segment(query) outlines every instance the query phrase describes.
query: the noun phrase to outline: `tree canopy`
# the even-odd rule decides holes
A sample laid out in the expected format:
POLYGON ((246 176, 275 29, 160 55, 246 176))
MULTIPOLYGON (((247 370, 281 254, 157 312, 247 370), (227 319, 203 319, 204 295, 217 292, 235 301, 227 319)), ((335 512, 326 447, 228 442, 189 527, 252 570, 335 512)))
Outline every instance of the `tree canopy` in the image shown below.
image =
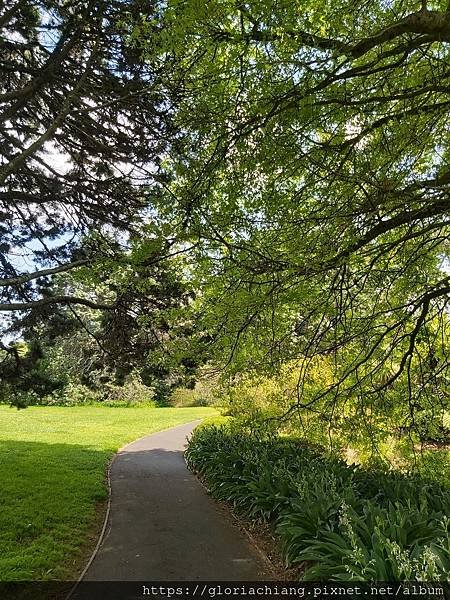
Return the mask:
POLYGON ((0 199, 2 210, 2 240, 0 250, 2 311, 28 309, 39 304, 60 303, 95 304, 94 300, 47 296, 39 299, 34 284, 39 277, 47 277, 91 262, 97 255, 104 256, 111 252, 110 238, 121 239, 117 232, 131 232, 143 220, 143 212, 151 206, 151 194, 157 193, 158 161, 169 140, 168 110, 162 108, 162 99, 155 90, 156 73, 126 46, 120 33, 120 19, 137 5, 150 11, 151 3, 37 1, 7 1, 0 17, 1 36, 0 81, 0 133, 2 137, 0 172, 0 199), (89 234, 89 240, 80 251, 80 240, 89 234))
MULTIPOLYGON (((445 2, 382 1, 326 2, 200 0, 162 2, 9 4, 1 19, 10 36, 2 94, 6 154, 2 167, 6 221, 2 288, 7 296, 2 308, 30 308, 34 301, 72 303, 74 298, 34 297, 36 274, 20 274, 8 256, 11 248, 35 238, 65 236, 59 250, 47 247, 43 256, 54 258, 48 276, 106 254, 109 265, 119 265, 129 256, 130 248, 114 249, 122 240, 110 231, 130 231, 138 245, 154 238, 163 239, 161 259, 173 253, 186 255, 179 272, 192 291, 190 310, 196 311, 196 332, 209 343, 208 358, 231 375, 251 371, 268 374, 295 364, 296 396, 285 414, 298 410, 319 410, 330 417, 352 397, 362 415, 402 404, 404 426, 414 426, 418 412, 442 410, 448 402, 449 266, 449 77, 450 9, 445 2), (51 139, 69 158, 70 168, 64 173, 54 171, 46 145, 51 139), (320 359, 325 361, 330 376, 308 393, 308 382, 320 359)), ((113 311, 119 299, 115 294, 99 308, 113 311)), ((95 301, 85 292, 80 302, 90 307, 95 301)))
POLYGON ((154 22, 137 18, 130 35, 136 47, 142 47, 149 61, 165 69, 164 85, 168 97, 177 99, 176 123, 186 134, 182 160, 171 160, 173 203, 162 207, 187 239, 196 240, 199 285, 204 289, 206 322, 216 340, 218 351, 238 372, 253 367, 265 372, 293 358, 301 365, 295 408, 309 407, 327 397, 331 412, 338 398, 363 397, 369 406, 378 406, 395 387, 409 402, 410 416, 447 395, 448 375, 448 304, 450 288, 448 249, 450 196, 449 143, 449 73, 450 12, 444 2, 320 2, 210 2, 206 4, 194 1, 168 3, 157 35, 154 22), (333 360, 332 383, 308 399, 302 393, 314 357, 326 355, 333 360))
POLYGON ((139 9, 152 15, 153 2, 93 2, 46 0, 10 0, 0 10, 0 210, 0 310, 4 314, 0 324, 3 332, 1 378, 19 392, 36 390, 41 394, 58 385, 58 380, 41 371, 45 352, 55 345, 68 349, 64 341, 85 332, 82 353, 97 357, 96 363, 108 368, 120 380, 135 367, 163 377, 167 369, 155 363, 145 365, 167 337, 173 321, 166 311, 186 305, 190 292, 183 280, 182 267, 175 268, 174 236, 162 234, 153 203, 167 181, 159 166, 164 153, 176 146, 176 136, 170 119, 171 107, 157 88, 158 74, 153 65, 147 63, 124 41, 121 22, 139 9), (8 341, 22 337, 29 347, 20 349, 8 341))

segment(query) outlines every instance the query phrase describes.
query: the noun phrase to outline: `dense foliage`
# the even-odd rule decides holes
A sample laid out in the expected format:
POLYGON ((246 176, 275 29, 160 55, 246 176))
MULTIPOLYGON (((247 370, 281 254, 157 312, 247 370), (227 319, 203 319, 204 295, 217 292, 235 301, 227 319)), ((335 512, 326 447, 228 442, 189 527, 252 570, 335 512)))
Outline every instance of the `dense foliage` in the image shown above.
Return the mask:
POLYGON ((90 2, 45 0, 8 0, 0 14, 2 57, 0 132, 4 139, 0 178, 3 225, 0 252, 0 310, 13 316, 3 319, 3 380, 26 387, 37 362, 45 369, 30 378, 42 389, 51 367, 41 357, 55 321, 66 336, 56 346, 69 347, 72 333, 84 345, 80 355, 99 357, 91 371, 109 370, 120 384, 134 371, 163 371, 162 381, 173 367, 194 376, 197 365, 210 360, 237 384, 254 375, 279 378, 289 369, 297 378, 269 409, 271 416, 312 420, 328 433, 367 425, 364 435, 374 443, 392 426, 409 435, 412 443, 444 433, 449 401, 449 175, 448 84, 449 13, 443 1, 324 2, 200 0, 90 2), (29 344, 27 356, 20 356, 10 337, 23 338, 29 344), (99 347, 94 352, 87 332, 99 347))
MULTIPOLYGON (((404 470, 413 468, 420 471, 429 458, 437 471, 448 472, 447 480, 450 485, 450 453, 448 445, 450 438, 450 413, 446 402, 441 402, 439 396, 429 399, 416 414, 412 426, 406 391, 400 387, 393 389, 376 408, 366 402, 364 397, 349 397, 339 410, 328 412, 326 400, 315 402, 311 410, 300 409, 289 410, 298 398, 298 384, 300 368, 296 360, 284 364, 276 375, 248 373, 224 380, 216 392, 219 402, 227 413, 245 426, 265 422, 280 433, 298 436, 363 464, 382 464, 404 470), (284 417, 289 412, 289 418, 284 417)), ((332 359, 326 357, 317 357, 311 362, 308 376, 302 388, 302 399, 306 404, 331 383, 333 375, 332 359)))
POLYGON ((436 419, 449 400, 448 321, 449 280, 448 246, 450 198, 448 109, 450 23, 445 2, 364 1, 358 2, 228 1, 168 1, 160 19, 130 18, 130 38, 151 64, 158 64, 166 96, 176 101, 175 123, 185 132, 182 158, 169 156, 165 169, 175 177, 159 209, 186 240, 195 243, 197 284, 203 291, 204 326, 211 332, 217 359, 235 373, 276 371, 289 360, 296 360, 299 368, 297 391, 290 410, 318 410, 332 417, 351 399, 375 415, 398 401, 409 416, 403 426, 413 428, 422 411, 436 406, 436 419), (332 374, 327 383, 306 399, 305 387, 317 356, 328 356, 332 374))
POLYGON ((9 332, 22 338, 0 349, 0 399, 21 406, 31 403, 76 403, 109 400, 135 403, 140 394, 141 400, 163 402, 175 385, 193 386, 196 369, 202 360, 201 340, 194 334, 194 312, 189 308, 194 294, 183 274, 182 258, 159 260, 168 244, 154 236, 144 243, 130 239, 128 251, 116 252, 114 258, 98 259, 95 265, 86 266, 41 283, 40 288, 48 298, 56 297, 61 289, 71 290, 79 296, 94 295, 115 306, 112 310, 99 310, 91 307, 57 306, 48 305, 16 317, 9 327, 9 332))
POLYGON ((190 468, 198 472, 214 497, 231 503, 235 510, 255 521, 263 521, 271 524, 281 540, 287 565, 305 563, 304 579, 313 580, 331 580, 388 581, 407 580, 432 581, 447 580, 450 572, 450 535, 448 514, 450 509, 450 491, 436 483, 415 477, 373 470, 369 471, 330 456, 318 447, 289 438, 270 438, 224 427, 210 426, 196 429, 190 441, 186 455, 190 468))

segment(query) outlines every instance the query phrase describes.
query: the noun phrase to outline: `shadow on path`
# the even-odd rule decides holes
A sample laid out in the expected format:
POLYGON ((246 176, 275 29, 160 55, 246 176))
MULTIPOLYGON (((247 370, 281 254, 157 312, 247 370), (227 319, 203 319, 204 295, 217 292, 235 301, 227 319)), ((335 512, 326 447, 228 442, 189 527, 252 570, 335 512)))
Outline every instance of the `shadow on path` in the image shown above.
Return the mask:
POLYGON ((84 577, 84 581, 254 581, 268 578, 263 560, 251 545, 247 538, 207 494, 194 475, 186 467, 183 454, 186 438, 199 422, 195 422, 150 435, 129 445, 118 454, 112 465, 110 474, 112 491, 110 514, 104 538, 97 554, 84 577))

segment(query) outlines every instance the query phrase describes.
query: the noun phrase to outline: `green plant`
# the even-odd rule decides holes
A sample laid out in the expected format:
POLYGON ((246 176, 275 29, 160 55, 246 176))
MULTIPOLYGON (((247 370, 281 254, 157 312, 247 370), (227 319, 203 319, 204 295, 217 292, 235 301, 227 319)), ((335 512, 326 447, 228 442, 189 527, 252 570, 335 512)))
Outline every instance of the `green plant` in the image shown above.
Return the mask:
POLYGON ((290 565, 303 563, 307 565, 304 578, 312 580, 442 580, 450 573, 449 530, 450 489, 422 477, 346 464, 343 460, 328 453, 322 448, 298 439, 278 437, 272 433, 244 430, 236 422, 225 425, 201 427, 195 431, 188 446, 186 457, 189 467, 200 474, 214 497, 231 503, 234 509, 254 521, 270 523, 282 541, 286 563, 290 565))

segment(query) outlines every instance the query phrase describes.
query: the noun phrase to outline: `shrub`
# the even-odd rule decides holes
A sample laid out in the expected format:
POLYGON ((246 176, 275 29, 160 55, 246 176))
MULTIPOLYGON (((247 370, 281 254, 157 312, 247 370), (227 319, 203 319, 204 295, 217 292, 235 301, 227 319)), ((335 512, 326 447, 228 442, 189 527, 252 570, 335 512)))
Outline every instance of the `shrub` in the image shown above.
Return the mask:
POLYGON ((214 497, 231 503, 235 510, 253 520, 271 524, 281 540, 287 565, 306 563, 305 579, 324 580, 373 580, 396 581, 406 580, 433 581, 445 579, 450 572, 449 529, 450 489, 417 476, 366 469, 355 465, 350 466, 316 446, 296 439, 281 438, 274 435, 258 436, 229 425, 203 427, 195 431, 189 443, 186 456, 189 467, 200 474, 214 497))
POLYGON ((200 377, 193 388, 179 387, 173 390, 168 399, 168 403, 175 407, 189 407, 212 406, 217 403, 217 377, 208 376, 200 369, 200 377))
POLYGON ((30 392, 27 396, 26 405, 34 405, 38 404, 43 405, 70 406, 90 405, 100 403, 105 406, 116 407, 146 405, 155 405, 153 389, 145 385, 136 377, 130 377, 126 379, 123 385, 117 385, 109 381, 104 382, 101 386, 94 388, 89 387, 80 383, 69 382, 62 389, 43 397, 39 397, 34 394, 32 398, 30 392))
POLYGON ((194 389, 184 388, 178 388, 173 390, 168 400, 169 404, 175 407, 183 407, 204 406, 208 406, 208 399, 201 395, 198 391, 194 389))
MULTIPOLYGON (((368 402, 366 397, 354 391, 338 399, 333 393, 325 393, 328 388, 339 381, 335 373, 336 366, 330 355, 285 362, 272 372, 262 374, 256 369, 241 373, 235 373, 227 379, 223 378, 219 389, 221 404, 230 415, 242 421, 280 417, 290 410, 289 418, 284 418, 277 423, 283 433, 303 436, 325 446, 345 452, 353 451, 360 461, 390 465, 390 447, 394 445, 395 461, 400 458, 397 449, 400 445, 405 449, 404 466, 409 467, 414 450, 418 445, 433 443, 448 444, 450 440, 450 395, 447 391, 449 382, 444 378, 439 383, 433 393, 421 398, 412 419, 408 385, 391 386, 377 396, 376 400, 368 402), (312 410, 293 410, 301 397, 301 405, 311 406, 312 410)), ((412 380, 420 386, 419 376, 416 372, 412 380)))
POLYGON ((155 395, 153 389, 143 384, 136 378, 130 377, 125 381, 124 385, 120 386, 109 383, 105 384, 104 393, 104 399, 103 403, 110 406, 134 406, 142 404, 143 405, 156 405, 154 398, 155 395))

